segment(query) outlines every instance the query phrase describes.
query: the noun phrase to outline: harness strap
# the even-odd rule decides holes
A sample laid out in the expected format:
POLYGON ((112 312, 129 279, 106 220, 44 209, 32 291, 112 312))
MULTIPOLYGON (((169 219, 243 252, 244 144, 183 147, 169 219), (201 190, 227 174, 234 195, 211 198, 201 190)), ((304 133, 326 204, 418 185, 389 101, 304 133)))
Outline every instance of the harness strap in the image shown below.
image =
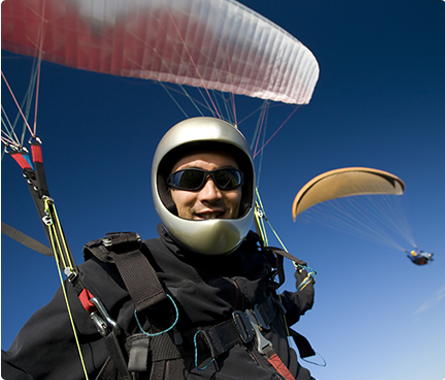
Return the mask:
POLYGON ((295 380, 294 376, 293 376, 289 370, 276 353, 272 346, 267 346, 264 350, 266 357, 268 361, 277 371, 279 373, 287 380, 295 380))
POLYGON ((54 254, 51 248, 34 239, 13 227, 8 225, 1 221, 1 232, 15 240, 19 243, 35 251, 45 255, 54 257, 54 254))
POLYGON ((186 372, 187 374, 193 359, 192 349, 191 351, 192 344, 190 339, 187 340, 187 344, 177 345, 174 342, 170 334, 164 334, 156 336, 148 336, 144 334, 136 334, 129 337, 131 345, 129 352, 129 358, 128 371, 133 372, 142 373, 147 371, 150 367, 149 363, 151 364, 150 379, 164 379, 167 363, 169 368, 170 378, 182 378, 186 372))
POLYGON ((34 164, 35 168, 35 172, 39 186, 39 190, 38 188, 40 199, 43 196, 50 196, 48 189, 45 172, 43 164, 43 158, 41 146, 40 142, 34 140, 31 144, 31 150, 34 164))
POLYGON ((304 358, 316 355, 316 352, 314 351, 306 337, 291 329, 289 329, 290 334, 298 348, 300 355, 301 358, 304 358))
POLYGON ((100 371, 96 377, 96 380, 114 380, 118 379, 118 372, 116 367, 111 359, 110 355, 106 360, 100 371))
POLYGON ((266 301, 260 304, 255 305, 254 309, 255 315, 261 328, 269 331, 269 325, 274 319, 277 313, 276 306, 279 307, 280 310, 284 315, 286 311, 283 305, 277 300, 271 296, 266 299, 266 301))
POLYGON ((131 297, 138 313, 143 311, 166 299, 167 296, 152 266, 145 255, 141 252, 141 239, 139 235, 133 232, 121 232, 117 233, 108 233, 104 239, 98 239, 86 244, 84 248, 85 255, 92 254, 102 261, 111 263, 114 262, 131 297))
POLYGON ((283 262, 285 258, 289 259, 293 261, 295 265, 303 266, 307 266, 307 263, 299 259, 288 252, 282 249, 276 247, 268 246, 261 245, 261 252, 266 255, 264 256, 270 260, 268 257, 270 254, 274 259, 275 263, 271 263, 276 267, 276 273, 278 276, 278 282, 273 282, 268 286, 273 290, 277 290, 285 281, 285 275, 283 262))
POLYGON ((123 380, 131 380, 131 376, 127 367, 127 363, 121 348, 117 337, 114 331, 111 331, 105 338, 105 342, 106 348, 109 354, 111 359, 122 377, 123 380))
POLYGON ((242 343, 242 340, 238 331, 238 329, 233 320, 228 320, 209 329, 202 330, 202 334, 204 338, 205 343, 209 349, 211 357, 215 358, 229 350, 237 344, 242 343))
POLYGON ((155 272, 145 256, 139 250, 135 250, 125 253, 116 253, 110 249, 110 255, 114 260, 120 274, 135 305, 137 312, 141 312, 161 301, 167 299, 166 294, 155 272))
MULTIPOLYGON (((162 286, 154 270, 148 260, 141 251, 141 240, 139 235, 130 231, 129 233, 112 233, 106 234, 106 238, 102 239, 98 239, 85 245, 84 250, 85 254, 93 254, 103 261, 108 262, 114 262, 135 305, 137 311, 140 312, 167 298, 162 286)), ((103 376, 107 376, 106 372, 114 373, 112 367, 114 366, 124 380, 131 379, 130 370, 119 339, 115 331, 109 331, 105 336, 105 343, 112 362, 107 365, 108 369, 105 369, 103 376)), ((130 359, 131 364, 137 368, 141 367, 140 353, 135 357, 130 359)), ((138 353, 138 349, 133 352, 138 353)))
POLYGON ((307 266, 307 263, 299 259, 288 252, 282 249, 275 247, 267 246, 262 249, 266 252, 270 252, 277 255, 287 258, 298 264, 302 266, 307 266))
MULTIPOLYGON (((209 349, 212 358, 215 358, 229 350, 237 344, 242 343, 246 344, 253 340, 254 335, 254 331, 245 314, 241 311, 235 311, 233 314, 233 318, 207 329, 202 329, 202 334, 205 338, 205 342, 209 349)), ((262 303, 255 306, 255 315, 262 329, 268 330, 270 325, 277 315, 272 296, 269 296, 267 300, 262 303)))
MULTIPOLYGON (((162 371, 164 361, 181 360, 186 363, 193 359, 193 342, 196 331, 193 331, 186 331, 182 333, 183 341, 181 345, 176 344, 170 333, 167 333, 155 336, 148 336, 145 334, 135 334, 130 336, 129 364, 128 368, 130 372, 142 372, 147 370, 147 357, 152 363, 153 367, 152 371, 162 371)), ((249 343, 254 338, 254 331, 248 320, 237 320, 238 313, 245 316, 244 312, 238 311, 233 313, 233 318, 211 327, 201 329, 199 334, 202 338, 195 349, 203 350, 207 349, 211 357, 215 358, 228 351, 236 345, 249 343)), ((272 297, 269 297, 266 301, 256 307, 257 310, 262 310, 264 323, 269 325, 277 315, 272 297)))
MULTIPOLYGON (((254 312, 250 311, 242 312, 237 310, 233 314, 233 320, 229 320, 206 330, 202 332, 205 338, 205 342, 209 348, 212 358, 216 358, 219 355, 231 349, 235 344, 242 343, 246 344, 250 342, 255 334, 259 334, 258 349, 265 357, 270 364, 287 380, 296 380, 292 374, 276 353, 269 341, 262 336, 256 323, 263 329, 268 330, 270 325, 278 313, 275 304, 274 299, 271 295, 266 301, 254 307, 254 312), (252 327, 248 319, 241 318, 248 313, 250 313, 255 316, 255 326, 252 327)), ((302 358, 315 355, 315 353, 307 339, 300 334, 290 329, 290 333, 296 344, 302 358)), ((286 310, 280 309, 281 313, 286 310)))

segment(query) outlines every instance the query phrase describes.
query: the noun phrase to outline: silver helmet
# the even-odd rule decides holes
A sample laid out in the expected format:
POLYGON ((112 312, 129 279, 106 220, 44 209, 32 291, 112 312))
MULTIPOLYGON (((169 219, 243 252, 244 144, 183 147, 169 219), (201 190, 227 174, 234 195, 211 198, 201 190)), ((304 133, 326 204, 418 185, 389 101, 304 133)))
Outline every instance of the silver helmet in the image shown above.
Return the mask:
POLYGON ((208 117, 199 117, 182 121, 171 128, 160 141, 154 156, 152 168, 152 191, 155 208, 164 226, 172 239, 185 248, 196 253, 208 255, 220 255, 233 252, 241 243, 251 228, 254 216, 255 188, 255 173, 249 145, 245 138, 237 128, 230 124, 219 119, 208 117), (186 154, 203 149, 212 151, 214 150, 226 152, 234 158, 244 175, 244 181, 242 187, 241 204, 239 216, 235 219, 188 220, 178 216, 175 204, 172 199, 167 181, 173 167, 180 158, 186 154))

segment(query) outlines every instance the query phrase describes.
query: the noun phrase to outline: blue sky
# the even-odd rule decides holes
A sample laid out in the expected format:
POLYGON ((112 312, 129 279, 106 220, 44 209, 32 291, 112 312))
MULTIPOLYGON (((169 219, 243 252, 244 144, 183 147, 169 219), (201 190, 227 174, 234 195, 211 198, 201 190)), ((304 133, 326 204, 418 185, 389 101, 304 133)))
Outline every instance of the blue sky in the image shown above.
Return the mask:
MULTIPOLYGON (((299 109, 265 149, 261 175, 260 190, 268 217, 291 253, 306 261, 318 272, 315 305, 295 327, 327 361, 326 368, 305 364, 317 379, 422 379, 441 380, 445 378, 444 353, 445 279, 444 275, 445 147, 445 2, 440 0, 376 0, 371 2, 319 0, 303 1, 248 0, 244 3, 293 34, 313 52, 320 64, 320 77, 310 104, 299 109), (389 171, 401 177, 407 185, 403 200, 416 243, 422 249, 435 252, 435 262, 425 267, 414 266, 401 251, 314 223, 292 222, 291 211, 293 197, 308 180, 325 171, 345 166, 367 166, 389 171)), ((77 263, 82 263, 83 243, 113 231, 136 231, 146 238, 155 237, 158 218, 152 206, 150 184, 151 160, 157 143, 168 128, 184 117, 159 84, 86 72, 43 63, 38 120, 49 186, 77 263)), ((2 348, 7 349, 20 328, 36 309, 49 302, 59 284, 54 260, 25 248, 3 235, 1 256, 2 290, 2 348)), ((20 169, 8 156, 2 159, 2 220, 45 243, 45 237, 20 169)), ((31 59, 8 55, 2 59, 2 69, 18 95, 22 94, 30 74, 31 59)), ((272 131, 291 112, 284 105, 280 118, 268 120, 272 131)), ((292 290, 292 267, 288 262, 285 290, 292 290)), ((2 86, 2 101, 7 111, 15 112, 2 86)), ((239 98, 237 108, 240 116, 251 104, 239 98)), ((254 128, 247 122, 239 128, 251 139, 254 128)))

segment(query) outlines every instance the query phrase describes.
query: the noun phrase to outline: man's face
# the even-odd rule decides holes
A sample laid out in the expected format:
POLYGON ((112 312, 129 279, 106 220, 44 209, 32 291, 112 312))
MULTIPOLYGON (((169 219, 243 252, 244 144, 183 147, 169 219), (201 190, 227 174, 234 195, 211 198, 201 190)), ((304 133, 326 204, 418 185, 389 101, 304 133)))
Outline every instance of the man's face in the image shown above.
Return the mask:
MULTIPOLYGON (((209 175, 202 189, 195 191, 188 191, 171 188, 171 196, 177 208, 178 216, 182 218, 191 220, 220 219, 233 219, 238 217, 239 213, 241 197, 241 186, 231 190, 220 190, 209 175)), ((197 168, 209 171, 224 167, 239 168, 233 157, 227 154, 218 152, 203 152, 201 153, 193 153, 182 157, 173 168, 171 173, 188 168, 197 168)))

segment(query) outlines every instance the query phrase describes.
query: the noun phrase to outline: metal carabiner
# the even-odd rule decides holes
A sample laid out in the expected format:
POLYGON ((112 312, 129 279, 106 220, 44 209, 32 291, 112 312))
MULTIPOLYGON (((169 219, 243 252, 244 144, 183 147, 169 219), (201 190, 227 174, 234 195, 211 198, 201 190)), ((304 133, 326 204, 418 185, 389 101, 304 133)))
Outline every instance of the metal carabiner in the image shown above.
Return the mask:
POLYGON ((108 335, 111 329, 113 330, 116 336, 120 334, 120 330, 119 326, 116 321, 113 320, 108 313, 105 307, 99 299, 93 296, 90 300, 96 307, 97 311, 90 313, 90 316, 93 321, 98 329, 99 333, 104 336, 108 335))

